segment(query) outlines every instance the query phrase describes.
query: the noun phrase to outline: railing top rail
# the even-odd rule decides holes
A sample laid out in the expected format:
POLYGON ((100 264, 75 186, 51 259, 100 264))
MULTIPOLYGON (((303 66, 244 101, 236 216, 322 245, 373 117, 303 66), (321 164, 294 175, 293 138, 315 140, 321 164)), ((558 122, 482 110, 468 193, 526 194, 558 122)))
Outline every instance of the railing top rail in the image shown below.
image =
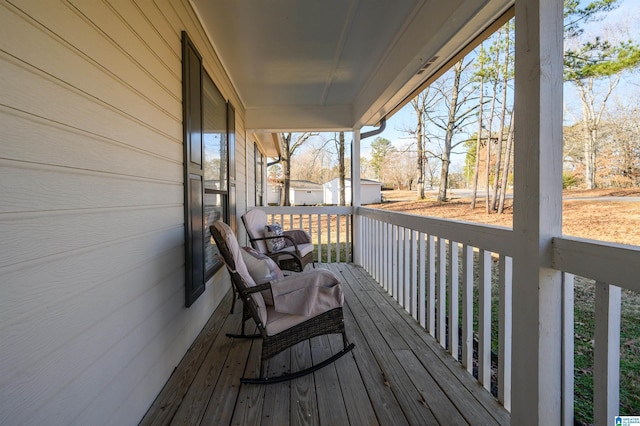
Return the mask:
MULTIPOLYGON (((514 232, 509 228, 491 225, 470 223, 448 219, 436 218, 365 207, 361 207, 356 210, 351 206, 295 206, 289 207, 270 206, 266 207, 258 207, 268 214, 319 215, 351 215, 355 214, 461 243, 513 257, 517 243, 514 232)), ((628 289, 640 293, 640 247, 564 236, 553 238, 552 249, 552 265, 554 269, 628 289)))
POLYGON ((552 247, 552 268, 601 282, 625 288, 640 293, 640 247, 571 237, 553 238, 552 247))
POLYGON ((306 215, 313 214, 311 215, 324 214, 334 214, 349 215, 354 213, 353 206, 266 206, 264 207, 255 207, 263 210, 268 214, 301 214, 306 215))
POLYGON ((513 238, 514 234, 510 228, 480 224, 476 224, 440 218, 435 218, 412 214, 393 212, 393 211, 360 207, 356 213, 360 215, 427 234, 436 236, 509 256, 513 256, 514 247, 513 238))

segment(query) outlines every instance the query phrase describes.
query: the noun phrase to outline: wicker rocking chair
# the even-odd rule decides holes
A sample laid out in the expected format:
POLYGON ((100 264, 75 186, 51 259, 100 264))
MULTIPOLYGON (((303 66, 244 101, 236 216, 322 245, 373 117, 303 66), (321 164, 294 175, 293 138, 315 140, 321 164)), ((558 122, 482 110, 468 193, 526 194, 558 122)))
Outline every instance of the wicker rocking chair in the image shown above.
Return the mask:
POLYGON ((271 281, 260 285, 256 285, 248 270, 241 254, 241 249, 231 228, 222 222, 218 221, 211 226, 210 230, 230 274, 233 285, 243 303, 243 319, 242 334, 234 337, 257 337, 244 334, 244 322, 249 318, 253 318, 258 328, 262 342, 260 373, 259 378, 241 378, 241 383, 260 384, 278 383, 300 377, 313 372, 335 361, 353 349, 354 343, 349 344, 345 332, 342 307, 343 297, 341 285, 336 275, 327 270, 317 269, 271 281), (282 351, 310 338, 329 334, 342 334, 343 349, 327 359, 303 370, 274 377, 267 377, 265 369, 268 360, 282 351), (273 305, 269 306, 265 302, 264 291, 272 299, 273 305))
POLYGON ((283 231, 281 235, 265 235, 265 227, 268 226, 266 213, 262 210, 257 208, 248 211, 242 216, 242 220, 250 240, 252 247, 258 251, 270 257, 283 269, 299 272, 304 270, 307 264, 314 264, 314 246, 309 236, 305 231, 300 229, 283 231), (276 246, 273 242, 282 242, 281 246, 276 246))

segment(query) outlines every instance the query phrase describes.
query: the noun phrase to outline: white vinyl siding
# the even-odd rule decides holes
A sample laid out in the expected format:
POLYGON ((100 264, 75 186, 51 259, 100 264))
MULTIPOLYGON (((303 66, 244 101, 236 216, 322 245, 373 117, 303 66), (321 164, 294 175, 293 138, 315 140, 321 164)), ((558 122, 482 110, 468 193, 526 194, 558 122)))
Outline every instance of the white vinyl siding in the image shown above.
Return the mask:
MULTIPOLYGON (((53 1, 0 1, 0 204, 0 406, 0 424, 137 424, 229 287, 218 273, 190 309, 184 308, 184 244, 181 55, 180 32, 186 29, 203 56, 205 69, 236 110, 236 152, 245 153, 244 112, 187 0, 150 2, 116 1, 93 2, 53 1)), ((244 157, 237 154, 237 188, 245 189, 244 157)), ((238 193, 238 213, 245 210, 245 195, 238 193)))

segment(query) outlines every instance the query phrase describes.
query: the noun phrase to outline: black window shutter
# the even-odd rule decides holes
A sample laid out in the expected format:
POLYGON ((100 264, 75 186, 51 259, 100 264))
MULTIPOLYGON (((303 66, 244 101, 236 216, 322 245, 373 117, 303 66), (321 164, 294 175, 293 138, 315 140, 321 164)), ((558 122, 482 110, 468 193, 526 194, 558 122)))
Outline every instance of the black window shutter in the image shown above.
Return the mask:
POLYGON ((184 166, 185 250, 185 303, 188 308, 205 290, 204 267, 204 213, 203 208, 204 186, 204 173, 202 160, 203 146, 202 133, 203 129, 202 102, 202 58, 184 30, 182 36, 183 106, 184 158, 184 166))

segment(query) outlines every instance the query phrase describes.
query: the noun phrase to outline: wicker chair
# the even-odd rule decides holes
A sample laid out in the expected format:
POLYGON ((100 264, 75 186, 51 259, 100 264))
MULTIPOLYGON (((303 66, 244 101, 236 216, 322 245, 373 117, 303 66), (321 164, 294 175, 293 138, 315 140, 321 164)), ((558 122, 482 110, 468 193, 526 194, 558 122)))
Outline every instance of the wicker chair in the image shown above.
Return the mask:
POLYGON ((241 249, 231 228, 222 222, 218 221, 211 226, 210 230, 230 274, 233 285, 243 303, 245 315, 243 315, 243 337, 254 337, 244 335, 244 322, 247 316, 254 319, 262 339, 260 374, 259 378, 241 378, 241 383, 266 384, 277 383, 306 375, 335 361, 353 349, 355 344, 349 344, 346 336, 342 309, 343 297, 341 285, 336 275, 327 270, 316 269, 258 285, 253 280, 241 255, 241 249), (275 355, 288 348, 313 337, 329 334, 342 334, 343 349, 325 360, 303 370, 274 377, 266 377, 265 372, 266 362, 275 355), (262 295, 265 291, 269 292, 274 306, 267 305, 262 295))
POLYGON ((303 271, 307 264, 314 264, 314 246, 308 233, 301 229, 283 231, 282 236, 265 236, 265 228, 267 225, 267 214, 262 210, 257 208, 248 211, 242 216, 242 220, 250 240, 252 247, 260 252, 269 256, 279 265, 281 269, 296 271, 303 271), (284 247, 273 250, 269 250, 269 242, 273 241, 279 239, 284 239, 284 247))

